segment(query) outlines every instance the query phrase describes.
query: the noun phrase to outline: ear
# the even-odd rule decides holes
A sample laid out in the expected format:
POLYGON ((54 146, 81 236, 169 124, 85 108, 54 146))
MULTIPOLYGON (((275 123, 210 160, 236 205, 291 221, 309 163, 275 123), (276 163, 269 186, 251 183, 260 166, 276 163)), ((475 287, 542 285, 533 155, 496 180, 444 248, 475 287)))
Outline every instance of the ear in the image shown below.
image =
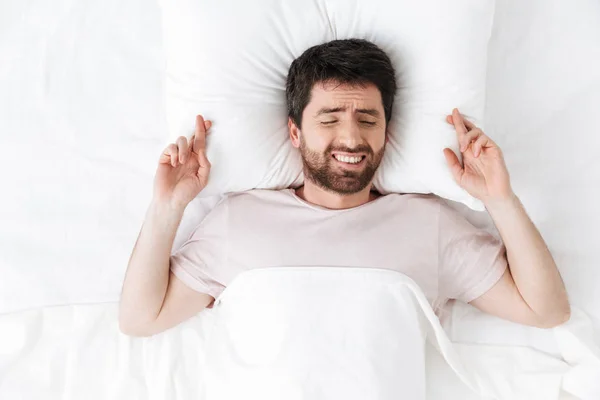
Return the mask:
POLYGON ((292 144, 295 148, 299 148, 300 146, 300 134, 301 134, 300 130, 293 121, 291 117, 289 117, 288 120, 288 125, 289 133, 292 144))
POLYGON ((385 136, 385 140, 386 144, 389 143, 390 133, 389 135, 389 131, 386 127, 385 136))

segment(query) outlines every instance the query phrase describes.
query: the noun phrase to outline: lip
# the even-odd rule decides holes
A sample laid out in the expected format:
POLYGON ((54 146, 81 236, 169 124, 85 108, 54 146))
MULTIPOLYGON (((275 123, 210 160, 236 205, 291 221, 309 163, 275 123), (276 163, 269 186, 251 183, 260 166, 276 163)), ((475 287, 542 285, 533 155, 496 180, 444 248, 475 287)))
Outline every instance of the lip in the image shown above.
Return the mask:
POLYGON ((345 156, 351 157, 362 156, 366 158, 367 154, 365 153, 350 153, 338 152, 334 152, 333 151, 332 156, 336 155, 345 156))
MULTIPOLYGON (((363 156, 362 160, 359 162, 355 164, 353 164, 342 162, 338 160, 332 155, 331 157, 336 164, 339 165, 344 168, 351 170, 357 170, 361 169, 366 162, 367 158, 366 156, 363 156)), ((334 154, 342 155, 345 153, 335 153, 334 154)), ((350 156, 356 156, 358 155, 354 154, 350 156)))

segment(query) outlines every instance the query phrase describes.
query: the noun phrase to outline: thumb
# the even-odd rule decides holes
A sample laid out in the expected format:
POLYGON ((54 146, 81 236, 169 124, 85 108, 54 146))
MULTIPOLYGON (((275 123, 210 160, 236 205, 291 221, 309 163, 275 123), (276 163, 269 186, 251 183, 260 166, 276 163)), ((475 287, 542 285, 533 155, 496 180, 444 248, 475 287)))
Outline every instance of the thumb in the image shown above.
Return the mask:
POLYGON ((444 155, 446 159, 447 164, 453 176, 454 180, 458 183, 460 183, 462 175, 464 170, 458 158, 454 152, 448 148, 444 148, 444 155))

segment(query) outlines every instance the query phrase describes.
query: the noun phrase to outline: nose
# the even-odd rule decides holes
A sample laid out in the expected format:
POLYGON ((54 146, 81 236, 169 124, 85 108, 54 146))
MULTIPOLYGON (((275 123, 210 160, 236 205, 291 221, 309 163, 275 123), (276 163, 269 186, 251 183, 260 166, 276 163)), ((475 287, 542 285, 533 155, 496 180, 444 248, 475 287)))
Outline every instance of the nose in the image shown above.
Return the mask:
POLYGON ((345 127, 341 130, 339 138, 339 142, 349 148, 352 149, 361 145, 362 143, 361 131, 359 126, 357 122, 352 121, 345 127))

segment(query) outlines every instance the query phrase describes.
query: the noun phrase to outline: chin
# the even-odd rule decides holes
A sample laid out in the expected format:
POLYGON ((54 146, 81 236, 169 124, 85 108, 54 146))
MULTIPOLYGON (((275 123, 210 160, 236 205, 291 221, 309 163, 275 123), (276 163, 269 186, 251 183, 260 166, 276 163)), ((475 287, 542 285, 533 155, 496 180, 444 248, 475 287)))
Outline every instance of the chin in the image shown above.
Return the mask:
POLYGON ((346 195, 350 195, 358 193, 364 190, 368 187, 369 183, 366 184, 366 185, 359 181, 355 181, 351 183, 346 183, 338 182, 333 184, 330 189, 340 194, 346 195))

